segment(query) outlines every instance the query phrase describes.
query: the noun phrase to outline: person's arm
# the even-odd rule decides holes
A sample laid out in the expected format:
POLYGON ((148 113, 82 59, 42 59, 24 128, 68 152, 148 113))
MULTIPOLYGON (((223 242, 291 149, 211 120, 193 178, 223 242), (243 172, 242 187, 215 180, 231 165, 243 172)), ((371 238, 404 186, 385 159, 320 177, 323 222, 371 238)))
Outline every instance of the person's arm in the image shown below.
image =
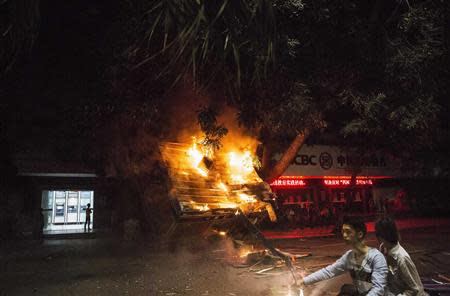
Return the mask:
POLYGON ((313 273, 303 278, 303 283, 304 285, 308 285, 324 280, 329 279, 342 274, 346 271, 347 271, 347 265, 348 257, 351 251, 348 251, 335 262, 332 264, 313 273))
POLYGON ((371 279, 372 287, 366 296, 380 296, 385 295, 385 293, 387 282, 387 277, 388 269, 386 261, 383 255, 379 252, 373 257, 372 268, 372 274, 371 279))
POLYGON ((399 270, 398 268, 399 276, 407 287, 407 289, 403 291, 397 296, 410 296, 423 295, 423 288, 416 268, 410 257, 404 257, 402 261, 401 259, 398 264, 399 270), (418 294, 421 292, 422 294, 418 294))

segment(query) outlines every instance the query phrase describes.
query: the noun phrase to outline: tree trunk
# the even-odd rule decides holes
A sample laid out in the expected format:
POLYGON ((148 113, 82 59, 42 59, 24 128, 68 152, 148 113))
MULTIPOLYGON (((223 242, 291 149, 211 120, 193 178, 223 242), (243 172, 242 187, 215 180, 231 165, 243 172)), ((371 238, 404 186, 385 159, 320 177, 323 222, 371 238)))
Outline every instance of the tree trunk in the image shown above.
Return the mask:
POLYGON ((306 127, 303 131, 299 132, 286 151, 285 151, 280 159, 270 171, 266 174, 265 181, 270 183, 274 179, 279 177, 288 167, 297 154, 298 151, 304 143, 311 131, 306 127))
POLYGON ((260 173, 262 174, 261 176, 264 180, 268 174, 269 172, 270 174, 271 158, 273 152, 273 148, 269 140, 263 144, 263 149, 261 159, 261 168, 260 173))

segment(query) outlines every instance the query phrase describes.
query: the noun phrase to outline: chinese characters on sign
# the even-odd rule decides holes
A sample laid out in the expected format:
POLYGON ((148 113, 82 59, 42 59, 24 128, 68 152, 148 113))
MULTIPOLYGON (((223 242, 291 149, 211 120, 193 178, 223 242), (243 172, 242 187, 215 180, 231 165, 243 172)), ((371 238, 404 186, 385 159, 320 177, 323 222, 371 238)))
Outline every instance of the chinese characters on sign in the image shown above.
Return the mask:
POLYGON ((365 179, 359 180, 357 178, 356 183, 356 185, 373 185, 373 181, 370 179, 363 180, 365 179))
POLYGON ((332 179, 330 180, 327 179, 323 180, 323 183, 328 186, 335 186, 350 185, 350 180, 346 179, 332 179))
MULTIPOLYGON (((323 181, 324 185, 329 186, 349 186, 351 182, 351 179, 324 179, 323 181)), ((373 185, 373 181, 370 179, 357 179, 356 181, 356 185, 373 185)))
MULTIPOLYGON (((306 187, 307 185, 306 181, 304 180, 293 177, 288 178, 284 177, 274 180, 270 185, 271 187, 286 188, 291 188, 306 187)), ((329 186, 350 186, 351 182, 351 178, 335 178, 331 179, 323 179, 322 181, 324 185, 329 186)), ((356 179, 356 185, 363 186, 373 185, 372 179, 356 179)))
MULTIPOLYGON (((386 160, 383 156, 379 156, 374 154, 373 155, 367 156, 360 159, 361 165, 361 167, 386 167, 386 160)), ((354 160, 353 158, 347 155, 341 155, 337 156, 337 163, 338 163, 340 167, 350 166, 353 164, 354 160)))
POLYGON ((270 186, 277 187, 304 187, 306 186, 306 182, 304 180, 298 179, 289 179, 281 178, 273 181, 270 185, 270 186))

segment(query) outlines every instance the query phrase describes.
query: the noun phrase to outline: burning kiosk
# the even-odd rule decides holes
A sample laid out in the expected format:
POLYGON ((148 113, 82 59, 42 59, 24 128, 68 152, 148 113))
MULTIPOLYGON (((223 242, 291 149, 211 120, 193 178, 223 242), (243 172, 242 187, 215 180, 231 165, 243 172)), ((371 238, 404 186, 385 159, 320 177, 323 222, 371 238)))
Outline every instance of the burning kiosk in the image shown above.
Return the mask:
POLYGON ((193 145, 167 142, 161 145, 161 153, 168 169, 171 189, 169 194, 176 219, 169 231, 168 235, 174 237, 185 236, 193 233, 197 235, 205 235, 210 230, 219 234, 225 235, 228 230, 233 237, 232 229, 239 224, 271 253, 284 261, 296 283, 293 263, 289 255, 281 252, 266 240, 256 225, 257 221, 268 217, 271 221, 275 222, 277 218, 273 206, 274 196, 269 185, 258 176, 254 168, 252 156, 248 149, 241 149, 237 151, 214 152, 199 144, 194 140, 193 145), (222 232, 218 229, 227 229, 222 232))
POLYGON ((232 223, 237 213, 241 212, 248 217, 262 219, 268 217, 272 221, 276 221, 276 216, 272 206, 273 194, 268 184, 262 181, 255 171, 253 165, 253 160, 249 150, 220 152, 215 152, 198 143, 194 140, 193 144, 166 142, 161 145, 161 153, 168 170, 171 188, 169 194, 176 219, 169 231, 169 235, 174 235, 174 232, 181 232, 186 236, 190 230, 196 234, 203 233, 208 230, 213 230, 227 223, 232 223))

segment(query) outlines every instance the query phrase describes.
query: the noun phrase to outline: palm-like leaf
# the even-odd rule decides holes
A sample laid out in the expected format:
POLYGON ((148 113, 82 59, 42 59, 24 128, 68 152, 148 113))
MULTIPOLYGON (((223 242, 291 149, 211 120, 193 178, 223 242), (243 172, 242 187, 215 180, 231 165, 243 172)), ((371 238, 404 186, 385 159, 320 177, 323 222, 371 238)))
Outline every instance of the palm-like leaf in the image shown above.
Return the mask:
POLYGON ((265 0, 258 1, 226 0, 222 1, 158 0, 146 15, 147 20, 145 23, 148 28, 145 35, 150 55, 137 65, 140 66, 159 58, 164 55, 168 61, 166 65, 159 73, 160 77, 173 77, 174 82, 189 76, 195 82, 206 85, 219 79, 223 82, 225 80, 234 91, 239 90, 243 82, 254 84, 259 83, 267 77, 274 63, 276 38, 275 23, 271 1, 265 0))

